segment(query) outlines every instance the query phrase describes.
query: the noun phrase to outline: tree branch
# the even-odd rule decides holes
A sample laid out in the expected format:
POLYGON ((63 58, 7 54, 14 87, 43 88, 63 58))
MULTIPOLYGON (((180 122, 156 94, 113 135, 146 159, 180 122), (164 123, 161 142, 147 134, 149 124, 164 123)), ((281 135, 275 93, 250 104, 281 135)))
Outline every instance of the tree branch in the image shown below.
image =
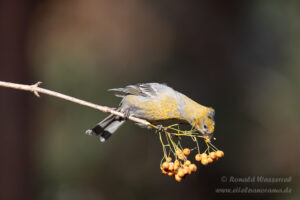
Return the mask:
MULTIPOLYGON (((32 85, 17 84, 15 83, 0 81, 0 86, 3 87, 11 88, 19 90, 23 90, 33 92, 35 96, 40 97, 39 93, 47 94, 48 95, 63 99, 69 101, 101 111, 106 113, 110 113, 117 116, 124 117, 125 117, 123 113, 115 111, 114 109, 108 107, 95 104, 82 100, 66 95, 53 91, 39 87, 42 83, 43 82, 38 82, 32 85)), ((137 123, 141 124, 145 126, 149 126, 156 129, 158 128, 147 121, 142 119, 131 116, 129 116, 128 119, 137 123)))

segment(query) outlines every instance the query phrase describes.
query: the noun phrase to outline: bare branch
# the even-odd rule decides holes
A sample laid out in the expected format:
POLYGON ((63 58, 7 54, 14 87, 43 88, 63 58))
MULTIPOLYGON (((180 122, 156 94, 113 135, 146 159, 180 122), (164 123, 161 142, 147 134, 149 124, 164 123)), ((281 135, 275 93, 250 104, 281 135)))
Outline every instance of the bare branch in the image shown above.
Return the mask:
MULTIPOLYGON (((115 111, 114 109, 108 107, 95 104, 82 100, 66 95, 53 91, 39 87, 42 83, 43 82, 38 82, 32 85, 17 84, 15 83, 0 81, 0 86, 3 87, 11 88, 19 90, 23 90, 33 92, 35 96, 40 97, 39 93, 47 94, 48 95, 63 99, 69 101, 101 111, 106 113, 110 113, 116 115, 116 116, 125 117, 123 113, 115 111)), ((141 124, 145 126, 149 126, 153 128, 158 128, 147 121, 142 119, 131 116, 130 115, 128 119, 137 123, 141 124)))

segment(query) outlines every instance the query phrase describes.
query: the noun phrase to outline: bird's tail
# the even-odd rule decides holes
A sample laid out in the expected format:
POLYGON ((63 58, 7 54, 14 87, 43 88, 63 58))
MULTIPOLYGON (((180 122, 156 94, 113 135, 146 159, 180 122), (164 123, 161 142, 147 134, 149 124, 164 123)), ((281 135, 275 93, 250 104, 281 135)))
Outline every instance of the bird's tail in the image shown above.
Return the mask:
POLYGON ((90 129, 89 129, 85 132, 87 135, 100 136, 100 138, 99 138, 101 142, 105 142, 118 128, 126 121, 122 118, 111 114, 110 115, 96 125, 94 128, 90 129))

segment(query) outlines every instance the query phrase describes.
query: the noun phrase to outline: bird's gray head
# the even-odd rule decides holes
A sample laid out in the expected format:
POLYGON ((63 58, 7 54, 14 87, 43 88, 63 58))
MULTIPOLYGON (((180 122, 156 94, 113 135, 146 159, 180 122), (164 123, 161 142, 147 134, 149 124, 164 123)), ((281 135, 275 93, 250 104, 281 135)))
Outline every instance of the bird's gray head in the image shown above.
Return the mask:
POLYGON ((211 137, 213 132, 214 132, 215 127, 215 123, 214 118, 215 112, 213 108, 207 108, 207 110, 205 110, 199 121, 198 125, 195 127, 197 128, 199 132, 201 132, 203 135, 211 137))

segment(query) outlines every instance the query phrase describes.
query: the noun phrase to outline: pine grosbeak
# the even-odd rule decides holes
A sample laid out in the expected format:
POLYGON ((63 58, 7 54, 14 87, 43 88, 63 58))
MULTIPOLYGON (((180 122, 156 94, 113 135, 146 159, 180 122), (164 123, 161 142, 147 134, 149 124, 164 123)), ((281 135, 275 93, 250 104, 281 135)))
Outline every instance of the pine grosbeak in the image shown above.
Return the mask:
MULTIPOLYGON (((144 84, 139 84, 126 86, 125 88, 118 88, 108 90, 110 91, 115 91, 117 97, 121 97, 122 100, 117 111, 127 113, 138 118, 144 119, 152 123, 174 120, 178 120, 189 123, 190 125, 194 127, 205 136, 211 136, 214 130, 215 125, 214 120, 214 108, 204 106, 197 103, 183 94, 178 92, 164 84, 154 83, 146 83, 144 84)), ((100 141, 104 142, 108 138, 127 120, 125 119, 111 114, 93 128, 86 131, 86 134, 91 135, 100 136, 100 141)))

